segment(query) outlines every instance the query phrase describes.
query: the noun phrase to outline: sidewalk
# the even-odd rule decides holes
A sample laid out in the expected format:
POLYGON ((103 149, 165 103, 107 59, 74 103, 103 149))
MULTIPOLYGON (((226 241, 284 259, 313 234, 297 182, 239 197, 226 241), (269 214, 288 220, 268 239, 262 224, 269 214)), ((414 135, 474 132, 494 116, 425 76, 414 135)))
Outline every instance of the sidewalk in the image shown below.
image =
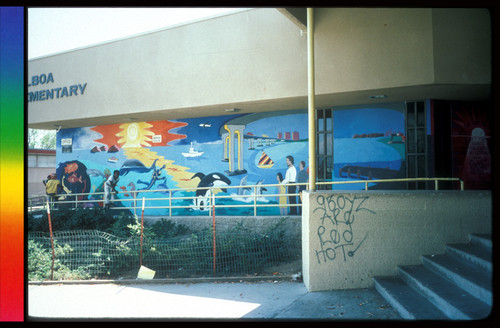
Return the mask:
POLYGON ((400 316, 373 288, 342 291, 308 292, 303 283, 283 281, 242 282, 220 282, 147 284, 143 283, 131 284, 78 284, 28 285, 28 320, 87 319, 108 320, 124 318, 130 319, 183 320, 206 320, 225 319, 256 320, 260 319, 297 320, 401 320, 400 316))

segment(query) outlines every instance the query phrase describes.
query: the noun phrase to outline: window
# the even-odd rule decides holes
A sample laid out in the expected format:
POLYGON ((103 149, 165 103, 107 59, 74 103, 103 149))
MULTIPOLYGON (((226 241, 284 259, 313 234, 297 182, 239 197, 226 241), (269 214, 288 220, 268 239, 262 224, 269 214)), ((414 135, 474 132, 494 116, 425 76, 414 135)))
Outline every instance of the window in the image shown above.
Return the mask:
MULTIPOLYGON (((412 178, 427 177, 427 159, 426 124, 425 105, 423 101, 417 102, 406 102, 406 129, 407 133, 406 146, 407 177, 412 178)), ((412 190, 419 189, 428 189, 427 182, 408 182, 408 189, 412 190)))
MULTIPOLYGON (((317 176, 317 181, 319 182, 332 181, 333 177, 333 120, 332 109, 319 109, 316 113, 317 127, 316 154, 317 176)), ((331 189, 331 185, 318 185, 318 189, 331 189)))

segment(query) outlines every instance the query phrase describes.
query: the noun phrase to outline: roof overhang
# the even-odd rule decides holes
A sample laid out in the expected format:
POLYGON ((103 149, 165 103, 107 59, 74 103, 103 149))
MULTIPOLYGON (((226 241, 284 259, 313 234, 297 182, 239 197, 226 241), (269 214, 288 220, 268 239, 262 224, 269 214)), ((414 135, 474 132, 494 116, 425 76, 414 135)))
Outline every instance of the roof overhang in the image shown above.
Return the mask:
POLYGON ((284 8, 278 8, 278 11, 281 13, 300 28, 301 30, 305 31, 307 28, 307 8, 299 7, 288 7, 284 8))

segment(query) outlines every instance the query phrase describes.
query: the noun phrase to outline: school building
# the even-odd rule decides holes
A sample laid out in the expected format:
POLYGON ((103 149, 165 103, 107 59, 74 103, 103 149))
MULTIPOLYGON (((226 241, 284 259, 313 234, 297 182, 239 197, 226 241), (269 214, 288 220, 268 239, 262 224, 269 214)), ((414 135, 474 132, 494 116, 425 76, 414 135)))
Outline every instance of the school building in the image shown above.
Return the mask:
MULTIPOLYGON (((245 10, 28 61, 27 114, 29 128, 57 130, 56 171, 67 194, 102 192, 105 178, 119 169, 122 204, 147 191, 148 200, 165 198, 171 189, 178 195, 196 194, 192 207, 173 208, 172 215, 201 215, 208 212, 210 200, 203 187, 217 186, 227 205, 245 203, 244 195, 259 193, 258 203, 278 204, 277 198, 264 198, 266 193, 279 192, 273 188, 229 189, 233 186, 276 184, 278 172, 285 176, 287 156, 292 156, 298 173, 300 160, 318 184, 303 195, 302 231, 304 280, 309 290, 364 287, 370 285, 370 276, 392 273, 399 264, 418 262, 423 253, 443 251, 446 243, 466 240, 469 233, 491 233, 492 143, 492 20, 487 8, 316 8, 308 13, 306 8, 261 8, 245 10), (462 179, 464 191, 457 182, 439 182, 438 192, 433 181, 377 182, 371 180, 438 177, 462 179), (312 142, 314 166, 310 167, 312 142), (311 61, 315 72, 311 80, 311 61), (314 108, 308 108, 313 96, 314 108), (309 93, 313 81, 314 95, 309 93), (312 110, 314 125, 309 119, 312 110)), ((228 207, 217 210, 217 215, 254 215, 251 208, 228 207)), ((260 208, 259 216, 280 215, 278 206, 260 208)), ((148 208, 148 215, 164 215, 164 209, 148 208)), ((103 205, 91 196, 78 196, 85 200, 96 200, 94 207, 103 205)), ((187 200, 179 200, 179 205, 189 205, 187 200)))

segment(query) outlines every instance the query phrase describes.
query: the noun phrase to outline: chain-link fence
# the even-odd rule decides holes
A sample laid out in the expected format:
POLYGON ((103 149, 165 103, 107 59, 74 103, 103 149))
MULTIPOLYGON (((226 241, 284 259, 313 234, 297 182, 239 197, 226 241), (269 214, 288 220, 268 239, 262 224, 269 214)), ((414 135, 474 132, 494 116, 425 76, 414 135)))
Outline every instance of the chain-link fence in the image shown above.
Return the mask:
MULTIPOLYGON (((57 260, 72 270, 83 270, 89 273, 91 277, 106 279, 136 278, 141 264, 156 272, 155 278, 170 278, 251 275, 272 273, 274 266, 285 263, 300 260, 301 256, 301 240, 287 237, 282 230, 276 230, 268 234, 245 231, 234 232, 222 231, 214 233, 211 228, 184 236, 161 239, 143 238, 142 245, 139 236, 126 239, 120 238, 104 232, 93 230, 60 231, 53 234, 54 243, 60 246, 66 246, 64 253, 57 255, 57 260)), ((28 240, 33 241, 49 252, 51 248, 50 234, 41 232, 28 232, 28 240)))

